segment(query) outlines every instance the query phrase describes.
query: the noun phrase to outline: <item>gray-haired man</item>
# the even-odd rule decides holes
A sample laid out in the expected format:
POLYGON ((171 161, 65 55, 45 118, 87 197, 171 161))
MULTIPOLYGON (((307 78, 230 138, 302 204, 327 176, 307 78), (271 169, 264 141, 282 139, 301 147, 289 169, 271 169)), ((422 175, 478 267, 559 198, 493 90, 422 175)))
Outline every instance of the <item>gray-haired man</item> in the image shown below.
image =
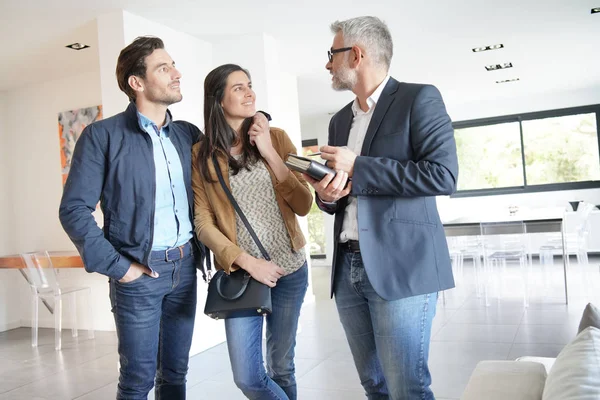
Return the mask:
POLYGON ((452 125, 439 92, 434 86, 399 82, 388 75, 393 49, 391 34, 385 24, 376 17, 360 17, 333 23, 330 28, 335 35, 326 66, 332 76, 332 87, 337 90, 351 90, 357 98, 335 114, 330 123, 328 145, 321 148, 322 156, 338 173, 319 182, 306 177, 318 194, 317 203, 322 210, 335 215, 334 235, 335 241, 332 274, 332 292, 361 381, 369 399, 433 399, 428 361, 431 327, 436 308, 437 292, 454 287, 450 260, 443 228, 436 207, 435 196, 452 194, 456 188, 458 165, 452 125))

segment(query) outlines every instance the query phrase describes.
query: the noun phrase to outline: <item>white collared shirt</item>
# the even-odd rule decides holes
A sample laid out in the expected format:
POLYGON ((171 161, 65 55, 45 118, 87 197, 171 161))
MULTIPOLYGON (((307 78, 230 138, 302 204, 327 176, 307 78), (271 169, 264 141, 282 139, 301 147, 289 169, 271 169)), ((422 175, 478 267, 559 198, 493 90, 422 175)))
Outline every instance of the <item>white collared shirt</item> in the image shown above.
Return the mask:
MULTIPOLYGON (((360 156, 367 130, 376 106, 383 91, 390 78, 388 74, 382 82, 367 100, 369 110, 365 112, 361 110, 357 97, 352 105, 352 111, 354 116, 347 143, 347 147, 356 154, 360 156)), ((358 240, 357 200, 354 196, 350 196, 346 207, 340 237, 340 242, 345 242, 349 240, 358 240)))

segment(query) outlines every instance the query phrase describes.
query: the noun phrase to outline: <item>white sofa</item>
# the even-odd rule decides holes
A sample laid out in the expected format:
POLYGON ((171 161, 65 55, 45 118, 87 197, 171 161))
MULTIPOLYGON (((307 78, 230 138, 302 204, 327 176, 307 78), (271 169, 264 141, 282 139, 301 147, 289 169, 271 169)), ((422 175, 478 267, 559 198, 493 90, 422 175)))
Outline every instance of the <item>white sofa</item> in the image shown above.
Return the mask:
POLYGON ((574 340, 563 348, 557 358, 529 357, 522 357, 514 361, 498 360, 488 360, 478 363, 460 400, 600 400, 600 328, 600 313, 593 305, 588 304, 581 321, 578 334, 574 340))

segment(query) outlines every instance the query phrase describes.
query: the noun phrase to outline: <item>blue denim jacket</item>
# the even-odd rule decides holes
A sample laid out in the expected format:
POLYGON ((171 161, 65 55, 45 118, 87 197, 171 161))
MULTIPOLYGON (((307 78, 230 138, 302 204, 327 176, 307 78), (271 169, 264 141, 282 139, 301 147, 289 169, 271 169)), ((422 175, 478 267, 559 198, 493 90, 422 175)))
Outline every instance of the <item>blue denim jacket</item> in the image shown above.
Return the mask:
MULTIPOLYGON (((100 273, 115 279, 123 278, 133 260, 147 266, 153 240, 156 182, 153 149, 151 139, 140 125, 135 104, 131 103, 125 111, 109 118, 93 123, 86 127, 77 142, 71 163, 71 168, 64 189, 59 211, 61 224, 79 252, 87 271, 100 273), (104 216, 104 225, 102 231, 97 225, 92 214, 99 200, 104 216)), ((191 148, 199 139, 202 134, 196 126, 184 121, 173 121, 170 125, 170 138, 180 157, 188 199, 190 221, 193 220, 193 194, 191 186, 191 148)), ((205 251, 204 247, 196 242, 202 256, 198 258, 198 267, 202 267, 205 251)))

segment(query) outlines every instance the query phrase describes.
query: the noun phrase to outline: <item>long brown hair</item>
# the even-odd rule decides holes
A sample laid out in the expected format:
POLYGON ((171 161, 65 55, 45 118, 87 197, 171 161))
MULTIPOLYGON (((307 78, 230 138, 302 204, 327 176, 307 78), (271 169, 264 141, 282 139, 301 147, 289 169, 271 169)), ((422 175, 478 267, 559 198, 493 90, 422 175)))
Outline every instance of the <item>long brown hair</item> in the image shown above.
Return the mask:
POLYGON ((227 123, 221 103, 223 99, 229 74, 242 70, 250 80, 250 73, 238 65, 232 64, 226 64, 213 69, 206 77, 204 83, 204 113, 205 131, 202 139, 198 159, 200 170, 204 179, 209 182, 215 182, 208 171, 208 163, 212 163, 212 154, 220 152, 227 156, 229 166, 235 176, 242 168, 249 170, 249 166, 260 160, 261 156, 256 146, 250 143, 248 132, 253 120, 252 116, 244 120, 239 137, 233 128, 227 123), (237 160, 229 154, 231 147, 237 144, 240 139, 242 143, 242 150, 241 157, 237 160))

